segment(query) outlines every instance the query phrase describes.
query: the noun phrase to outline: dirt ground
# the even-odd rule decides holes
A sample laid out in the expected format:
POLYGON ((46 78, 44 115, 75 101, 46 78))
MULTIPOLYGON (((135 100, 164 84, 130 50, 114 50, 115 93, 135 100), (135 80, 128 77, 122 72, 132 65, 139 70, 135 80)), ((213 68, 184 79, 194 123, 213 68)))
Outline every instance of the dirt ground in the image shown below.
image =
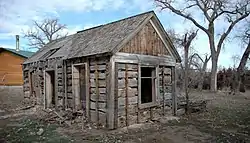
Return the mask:
POLYGON ((198 142, 205 143, 210 142, 231 143, 240 142, 238 143, 250 142, 250 91, 236 95, 231 95, 226 92, 222 92, 212 93, 208 91, 198 92, 193 91, 190 95, 191 100, 208 100, 207 111, 200 113, 195 113, 188 115, 184 115, 176 117, 166 117, 159 121, 151 122, 144 124, 133 125, 129 127, 110 131, 106 130, 99 130, 91 128, 86 129, 79 126, 66 127, 65 125, 47 123, 40 119, 41 115, 37 110, 31 109, 24 114, 20 114, 16 116, 9 116, 17 113, 14 109, 24 106, 22 91, 21 87, 14 87, 16 88, 1 89, 0 96, 0 109, 1 113, 0 120, 0 142, 69 142, 73 142, 96 143, 100 142, 109 143, 160 143, 185 143, 198 142))

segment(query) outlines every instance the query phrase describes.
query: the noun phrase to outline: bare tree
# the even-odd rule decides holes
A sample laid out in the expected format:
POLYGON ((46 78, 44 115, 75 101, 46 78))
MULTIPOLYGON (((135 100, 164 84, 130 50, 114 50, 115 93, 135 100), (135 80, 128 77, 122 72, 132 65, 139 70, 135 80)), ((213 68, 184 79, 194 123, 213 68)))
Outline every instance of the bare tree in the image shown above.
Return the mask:
POLYGON ((240 85, 242 85, 242 83, 244 76, 244 69, 250 57, 249 58, 250 52, 250 23, 248 22, 246 26, 246 29, 242 37, 243 42, 247 45, 243 55, 242 56, 239 64, 237 70, 237 77, 239 81, 238 85, 238 89, 240 89, 240 85))
POLYGON ((186 103, 185 111, 186 113, 188 112, 189 104, 189 95, 188 90, 189 80, 188 76, 189 77, 188 73, 189 69, 189 51, 191 44, 191 43, 197 35, 198 29, 196 32, 186 33, 184 36, 184 38, 182 42, 182 46, 184 47, 184 57, 185 63, 184 78, 184 84, 185 88, 183 89, 185 89, 186 103))
POLYGON ((200 73, 199 79, 198 88, 200 90, 202 90, 203 87, 205 74, 207 69, 207 65, 210 59, 211 59, 211 54, 210 56, 206 55, 205 54, 205 59, 203 60, 201 56, 197 53, 194 53, 190 58, 190 66, 192 66, 196 67, 197 71, 198 69, 200 73), (196 58, 197 60, 193 60, 196 58), (196 61, 199 60, 201 62, 196 61))
POLYGON ((24 37, 28 39, 30 43, 28 45, 34 48, 41 48, 46 44, 52 41, 65 36, 68 34, 63 34, 62 32, 65 28, 66 30, 66 25, 62 24, 60 24, 58 19, 54 18, 56 19, 45 19, 40 22, 36 21, 33 21, 33 26, 35 27, 32 27, 26 32, 24 37))
POLYGON ((232 0, 178 0, 178 2, 173 0, 155 0, 158 5, 163 9, 167 9, 180 16, 188 20, 194 24, 194 25, 200 29, 208 36, 211 54, 212 63, 211 76, 211 90, 216 92, 217 88, 217 66, 219 55, 225 40, 233 29, 235 25, 244 19, 249 16, 250 12, 249 8, 250 6, 250 0, 236 0, 238 1, 232 0), (216 28, 215 21, 222 19, 227 19, 224 21, 229 24, 226 30, 222 34, 221 32, 217 45, 215 39, 215 26, 216 28), (202 25, 203 22, 199 22, 199 18, 195 18, 191 15, 190 10, 197 11, 197 10, 201 12, 206 22, 207 26, 202 25), (177 3, 182 4, 178 7, 177 3), (181 9, 180 6, 183 6, 181 9))

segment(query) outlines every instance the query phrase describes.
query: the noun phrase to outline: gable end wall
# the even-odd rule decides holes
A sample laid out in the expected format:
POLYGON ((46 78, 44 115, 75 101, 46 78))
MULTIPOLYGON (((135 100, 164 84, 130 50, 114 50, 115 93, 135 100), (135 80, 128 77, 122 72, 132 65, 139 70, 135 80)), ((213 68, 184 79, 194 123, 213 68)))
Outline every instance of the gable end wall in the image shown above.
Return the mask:
POLYGON ((166 55, 170 55, 164 44, 154 28, 150 22, 148 22, 130 41, 126 44, 125 45, 119 52, 129 53, 138 54, 150 55, 157 56, 166 55))

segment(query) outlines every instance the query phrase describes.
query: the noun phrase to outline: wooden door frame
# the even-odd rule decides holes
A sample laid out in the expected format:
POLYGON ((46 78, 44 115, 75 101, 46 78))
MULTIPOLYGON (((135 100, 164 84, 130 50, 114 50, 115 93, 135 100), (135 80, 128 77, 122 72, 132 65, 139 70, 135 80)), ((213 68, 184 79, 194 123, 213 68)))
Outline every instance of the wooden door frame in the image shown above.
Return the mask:
POLYGON ((34 70, 29 70, 28 73, 29 87, 29 93, 30 91, 29 96, 31 97, 33 93, 34 88, 33 85, 34 87, 33 80, 35 79, 32 78, 32 74, 34 74, 34 70))
MULTIPOLYGON (((79 76, 79 70, 79 66, 84 66, 85 71, 85 75, 86 91, 86 116, 89 117, 90 102, 88 101, 90 100, 89 93, 89 75, 88 77, 89 70, 87 62, 83 62, 85 63, 72 64, 72 85, 73 101, 74 105, 73 109, 75 112, 76 108, 76 96, 80 98, 80 82, 78 86, 77 86, 74 84, 76 76, 77 75, 73 74, 76 73, 78 74, 77 76, 79 76)), ((79 80, 79 77, 78 78, 79 80)))
MULTIPOLYGON (((50 76, 49 72, 54 72, 54 92, 55 96, 54 94, 55 98, 55 107, 57 107, 57 87, 56 89, 57 85, 56 86, 57 82, 56 81, 57 77, 57 73, 55 72, 58 72, 54 69, 46 69, 48 70, 44 70, 44 108, 47 109, 45 108, 50 108, 51 104, 52 103, 48 103, 48 98, 47 91, 48 93, 47 88, 48 88, 47 85, 47 81, 48 83, 46 76, 49 76, 49 81, 51 81, 51 74, 50 76)), ((53 94, 51 97, 52 99, 53 94)))

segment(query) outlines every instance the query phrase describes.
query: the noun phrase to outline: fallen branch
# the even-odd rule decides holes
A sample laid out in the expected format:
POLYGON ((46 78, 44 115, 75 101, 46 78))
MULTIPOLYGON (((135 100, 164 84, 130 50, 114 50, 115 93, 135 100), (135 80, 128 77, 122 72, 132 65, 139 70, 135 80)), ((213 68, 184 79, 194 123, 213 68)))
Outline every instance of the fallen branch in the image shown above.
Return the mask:
POLYGON ((19 109, 20 110, 25 110, 35 107, 35 103, 34 105, 27 106, 19 109))
POLYGON ((63 123, 65 123, 69 126, 70 126, 72 125, 66 122, 65 121, 67 120, 60 115, 60 114, 55 111, 52 112, 54 113, 61 119, 61 123, 65 122, 63 123))

